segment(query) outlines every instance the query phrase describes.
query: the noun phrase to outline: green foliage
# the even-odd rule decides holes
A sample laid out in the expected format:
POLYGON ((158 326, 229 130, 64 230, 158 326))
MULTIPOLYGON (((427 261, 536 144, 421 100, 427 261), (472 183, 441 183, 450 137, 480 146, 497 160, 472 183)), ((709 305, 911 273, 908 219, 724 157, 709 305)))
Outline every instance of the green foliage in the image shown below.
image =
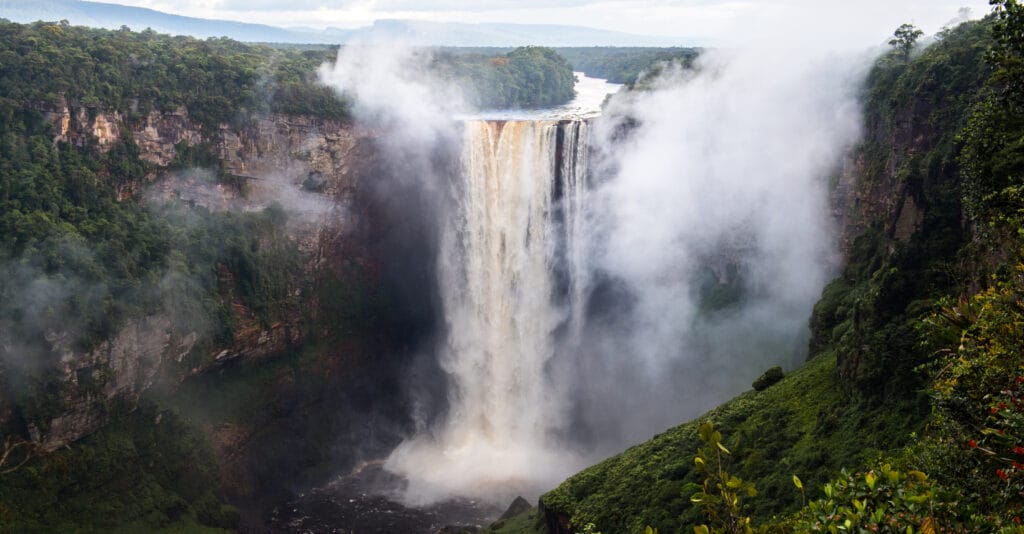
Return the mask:
POLYGON ((1003 94, 1017 105, 1024 103, 1024 6, 1017 0, 990 0, 990 4, 994 6, 993 12, 996 19, 993 28, 995 42, 988 60, 997 67, 992 80, 1003 89, 1003 94))
POLYGON ((909 58, 912 51, 918 39, 924 34, 922 30, 918 29, 914 25, 905 23, 900 26, 895 30, 893 39, 890 40, 888 44, 893 47, 900 54, 905 58, 909 58))
POLYGON ((959 505, 958 493, 939 486, 920 471, 912 470, 904 472, 885 464, 875 469, 851 474, 844 469, 841 476, 823 487, 824 497, 811 502, 795 516, 781 524, 784 530, 792 532, 899 532, 932 534, 942 531, 965 532, 993 532, 993 524, 982 518, 973 516, 959 505))
MULTIPOLYGON (((52 402, 61 392, 42 394, 48 381, 49 332, 67 332, 75 349, 88 350, 115 332, 125 318, 162 311, 172 315, 178 328, 212 334, 211 339, 222 342, 233 337, 232 299, 252 309, 262 323, 271 324, 295 299, 287 280, 301 280, 294 240, 284 235, 284 212, 275 208, 261 214, 211 214, 204 210, 170 209, 158 214, 130 197, 155 168, 140 158, 140 150, 128 132, 105 151, 91 145, 53 144, 51 126, 39 109, 54 108, 62 94, 71 104, 124 111, 137 118, 148 110, 168 111, 186 105, 191 116, 211 128, 245 111, 274 111, 272 91, 289 84, 314 88, 315 68, 327 57, 326 52, 268 49, 217 39, 203 41, 146 32, 109 31, 50 24, 17 25, 0 23, 0 257, 0 329, 5 347, 17 347, 13 354, 3 355, 18 383, 32 385, 14 393, 37 407, 32 411, 42 419, 60 408, 52 402)), ((241 184, 229 175, 208 144, 193 146, 181 144, 171 168, 209 167, 221 182, 241 184)), ((322 117, 343 118, 343 108, 329 106, 305 112, 322 117)))
POLYGON ((158 409, 149 403, 132 412, 125 407, 117 407, 111 424, 73 447, 31 462, 21 469, 5 476, 0 484, 0 530, 7 532, 162 531, 186 528, 196 532, 220 532, 237 527, 238 512, 223 504, 216 492, 218 478, 209 443, 174 413, 158 409))
POLYGON ((765 371, 752 385, 755 391, 761 391, 780 381, 784 377, 784 373, 781 367, 775 366, 765 371))
POLYGON ((537 508, 533 508, 522 513, 507 519, 498 521, 481 531, 481 534, 546 534, 546 529, 543 522, 543 518, 538 512, 537 508))
MULTIPOLYGON (((802 500, 793 491, 792 473, 798 473, 808 488, 817 487, 830 480, 842 466, 867 463, 883 451, 895 450, 907 444, 907 433, 920 428, 922 417, 914 408, 898 404, 880 406, 852 401, 842 393, 841 383, 834 372, 836 361, 833 355, 821 355, 765 391, 744 393, 701 417, 715 421, 716 429, 727 436, 722 444, 732 452, 732 470, 757 486, 758 494, 746 500, 745 514, 762 521, 799 510, 802 500)), ((603 532, 641 533, 647 524, 665 533, 692 532, 692 527, 707 520, 690 502, 688 497, 701 489, 703 481, 695 468, 693 451, 700 446, 699 423, 695 421, 670 429, 647 441, 570 477, 563 484, 541 497, 545 509, 568 516, 574 529, 593 522, 603 532)))
MULTIPOLYGON (((171 220, 193 219, 182 223, 189 231, 176 234, 176 250, 185 250, 192 266, 188 273, 200 281, 203 295, 219 295, 221 307, 240 302, 254 313, 262 326, 267 327, 290 312, 299 309, 300 303, 295 291, 306 282, 297 243, 287 233, 287 215, 280 206, 273 204, 263 211, 243 213, 212 213, 200 208, 187 210, 177 206, 167 206, 161 214, 171 220)), ((230 325, 220 324, 219 331, 226 333, 230 325)), ((213 310, 219 316, 229 311, 225 308, 213 310)))
POLYGON ((963 488, 966 502, 1009 523, 1024 505, 1024 264, 1016 276, 957 304, 950 304, 934 316, 925 327, 937 339, 944 339, 945 343, 939 354, 945 355, 930 366, 935 374, 934 391, 935 417, 928 443, 916 452, 943 481, 963 488), (929 454, 928 445, 945 449, 944 454, 929 454))
MULTIPOLYGON (((553 50, 568 62, 573 70, 582 72, 591 77, 602 78, 612 83, 634 85, 642 78, 648 78, 670 65, 689 67, 703 50, 699 48, 675 47, 617 47, 596 46, 592 47, 558 47, 553 50)), ((454 55, 475 56, 477 60, 498 58, 512 50, 511 48, 489 47, 461 47, 457 48, 441 48, 439 56, 443 61, 446 56, 454 55)))
POLYGON ((1024 7, 1014 0, 992 0, 996 7, 993 27, 994 43, 988 59, 995 68, 983 99, 975 106, 969 122, 962 135, 964 147, 961 157, 964 173, 964 201, 967 213, 975 224, 975 230, 990 251, 1002 247, 1012 249, 1012 244, 1005 242, 1024 239, 1021 228, 1024 217, 1024 153, 1024 33, 1024 7))
POLYGON ((442 79, 453 82, 463 89, 469 102, 479 108, 537 108, 554 106, 566 103, 574 97, 574 76, 569 63, 550 47, 520 47, 497 57, 476 53, 468 53, 442 50, 432 57, 431 70, 442 79))
MULTIPOLYGON (((205 359, 211 344, 231 341, 236 329, 232 305, 238 303, 250 309, 264 326, 299 308, 295 290, 305 279, 295 241, 286 232, 286 216, 279 207, 251 213, 215 213, 183 206, 146 207, 126 194, 141 187, 152 166, 140 159, 139 147, 126 135, 105 152, 94 146, 52 145, 49 126, 38 112, 7 110, 6 120, 0 121, 0 321, 1 362, 12 386, 2 400, 19 405, 24 417, 40 426, 60 413, 62 392, 54 385, 55 359, 49 340, 59 334, 74 350, 90 350, 117 331, 127 318, 161 313, 169 317, 180 333, 196 332, 204 336, 193 356, 205 359)), ((221 165, 205 147, 182 147, 176 166, 221 165)))
POLYGON ((970 260, 969 246, 971 237, 962 224, 958 134, 965 125, 991 71, 982 59, 992 42, 990 21, 965 23, 949 31, 945 37, 908 61, 883 57, 870 72, 866 92, 866 139, 858 151, 865 171, 856 184, 858 199, 875 202, 884 197, 900 211, 869 211, 852 215, 864 219, 865 232, 855 239, 842 274, 827 287, 812 316, 812 354, 829 348, 839 354, 839 372, 847 379, 852 393, 877 400, 907 396, 923 386, 923 378, 912 370, 929 359, 929 352, 919 349, 925 341, 915 326, 934 309, 934 301, 967 285, 973 275, 962 266, 970 260), (899 235, 894 221, 906 210, 917 213, 920 223, 911 231, 899 235))
POLYGON ((29 108, 54 108, 62 95, 71 103, 93 109, 131 110, 131 116, 137 118, 151 110, 172 111, 184 105, 192 118, 215 132, 219 123, 231 123, 246 117, 246 112, 268 111, 312 115, 325 118, 344 119, 348 117, 348 106, 329 89, 317 83, 316 68, 330 57, 329 52, 280 49, 244 44, 224 38, 197 39, 181 36, 171 37, 148 30, 141 32, 103 30, 41 22, 24 26, 0 20, 0 112, 29 108))
POLYGON ((645 73, 649 76, 661 71, 667 65, 677 65, 688 68, 703 50, 696 48, 649 48, 631 47, 627 48, 611 47, 573 47, 556 49, 572 66, 574 70, 581 71, 592 77, 603 78, 611 82, 631 85, 636 84, 645 73))
POLYGON ((1024 9, 1016 0, 993 0, 995 19, 992 29, 995 41, 988 59, 995 68, 981 101, 977 103, 962 136, 963 195, 966 214, 970 217, 975 233, 974 251, 982 257, 981 267, 992 272, 984 289, 970 298, 946 299, 944 307, 921 328, 935 340, 931 347, 942 357, 929 367, 935 377, 933 430, 920 452, 936 469, 935 475, 964 489, 966 501, 1006 522, 1024 505, 1024 391, 1024 303, 1024 280, 1019 251, 1024 238, 1021 228, 1024 218, 1024 145, 1020 144, 1024 131, 1024 9), (945 447, 947 454, 933 454, 934 449, 945 447))
POLYGON ((105 154, 92 147, 79 147, 63 144, 55 148, 47 135, 48 127, 37 112, 8 112, 6 119, 0 121, 0 257, 4 276, 0 277, 0 330, 27 340, 26 353, 43 339, 45 332, 59 328, 75 332, 79 348, 88 348, 110 335, 121 319, 147 306, 147 297, 159 283, 168 264, 167 226, 134 202, 118 202, 120 191, 138 184, 150 167, 139 158, 139 150, 130 137, 122 138, 105 154))
POLYGON ((754 484, 742 480, 726 471, 723 464, 723 455, 727 456, 731 453, 722 443, 722 434, 714 429, 712 421, 705 421, 699 428, 698 433, 701 441, 707 448, 698 448, 694 461, 699 476, 705 477, 701 489, 690 497, 691 503, 701 508, 711 526, 703 524, 693 528, 696 534, 727 534, 752 533, 751 518, 743 515, 740 500, 742 496, 753 497, 757 495, 754 484))
MULTIPOLYGON (((315 83, 315 68, 329 56, 324 51, 276 50, 231 42, 88 29, 42 23, 25 26, 0 21, 0 418, 0 441, 28 438, 30 424, 45 432, 51 419, 68 412, 68 400, 87 403, 111 424, 67 449, 25 463, 0 481, 0 532, 84 532, 218 531, 236 527, 238 512, 220 502, 220 481, 206 440, 174 413, 149 406, 111 406, 104 392, 109 369, 84 369, 69 383, 53 345, 58 342, 75 351, 95 350, 134 317, 167 316, 177 334, 197 333, 199 342, 180 362, 167 358, 165 366, 183 366, 167 373, 176 387, 182 371, 210 364, 214 347, 230 344, 245 329, 281 327, 276 323, 297 318, 301 328, 337 338, 365 338, 382 337, 391 312, 371 270, 355 261, 334 270, 309 270, 282 207, 274 205, 258 212, 220 213, 181 203, 142 203, 140 192, 159 169, 143 160, 131 133, 102 148, 83 138, 57 144, 46 111, 59 106, 63 95, 72 108, 121 112, 132 122, 151 110, 170 111, 182 106, 207 129, 256 112, 286 112, 338 119, 347 117, 344 103, 315 83), (312 285, 324 290, 316 295, 329 300, 321 307, 306 306, 312 285)), ((334 420, 296 430, 271 417, 327 402, 339 377, 353 371, 350 360, 344 370, 316 368, 305 351, 259 371, 209 374, 185 389, 209 404, 182 404, 211 421, 252 421, 255 406, 268 407, 259 423, 281 429, 260 449, 276 463, 258 474, 281 479, 282 472, 323 475, 325 458, 337 453, 340 436, 362 435, 334 420), (285 371, 299 390, 286 402, 271 395, 285 371), (300 459, 288 464, 289 453, 300 459)), ((196 145, 179 144, 170 171, 207 169, 223 183, 233 181, 209 142, 196 145)), ((21 465, 23 445, 8 460, 21 465)), ((394 384, 372 384, 394 394, 394 384)), ((343 349, 319 346, 320 353, 343 349)), ((0 472, 14 464, 0 461, 0 472)))

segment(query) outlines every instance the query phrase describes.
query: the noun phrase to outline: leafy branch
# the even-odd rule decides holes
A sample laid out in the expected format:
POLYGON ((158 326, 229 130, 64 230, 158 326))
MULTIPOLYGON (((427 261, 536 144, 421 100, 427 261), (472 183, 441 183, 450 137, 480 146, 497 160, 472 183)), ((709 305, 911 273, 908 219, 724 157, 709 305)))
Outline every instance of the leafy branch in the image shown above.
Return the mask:
POLYGON ((4 440, 2 455, 0 453, 0 475, 5 475, 13 472, 25 465, 30 460, 41 455, 43 450, 35 443, 19 438, 8 438, 4 440))
POLYGON ((722 443, 722 434, 714 429, 713 424, 709 421, 702 424, 699 429, 700 440, 708 447, 699 449, 694 460, 696 467, 705 478, 702 491, 696 493, 689 498, 695 506, 702 506, 711 526, 705 524, 694 527, 695 534, 748 534, 753 532, 750 517, 741 514, 740 498, 743 493, 750 498, 757 494, 754 484, 743 480, 728 473, 723 467, 723 455, 729 456, 730 452, 722 443))

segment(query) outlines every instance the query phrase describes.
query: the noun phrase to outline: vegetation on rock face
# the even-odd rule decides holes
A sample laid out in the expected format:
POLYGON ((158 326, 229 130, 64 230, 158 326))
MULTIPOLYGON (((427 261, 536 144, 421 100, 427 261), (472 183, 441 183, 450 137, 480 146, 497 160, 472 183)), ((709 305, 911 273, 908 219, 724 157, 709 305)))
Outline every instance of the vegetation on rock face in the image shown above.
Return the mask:
MULTIPOLYGON (((26 427, 47 430, 48 422, 66 409, 51 336, 65 336, 74 350, 89 351, 108 338, 129 318, 165 313, 177 331, 203 333, 195 351, 178 366, 205 364, 212 344, 230 342, 236 329, 231 303, 243 303, 267 325, 295 306, 293 288, 302 276, 294 241, 285 236, 285 214, 279 209, 240 214, 220 213, 188 208, 145 209, 137 200, 118 200, 118 186, 138 185, 147 169, 129 137, 104 154, 92 146, 53 145, 41 117, 27 109, 0 122, 0 252, 3 269, 0 279, 0 415, 0 437, 27 436, 26 427)), ((208 448, 176 439, 199 439, 184 422, 165 415, 153 438, 146 429, 157 415, 142 421, 142 415, 126 416, 131 424, 116 423, 87 442, 27 464, 0 482, 0 530, 24 531, 90 525, 98 530, 111 525, 136 524, 141 531, 186 523, 230 528, 232 521, 223 518, 214 490, 218 485, 208 448), (179 483, 193 488, 175 489, 179 483)), ((79 388, 97 387, 95 403, 103 396, 103 370, 87 369, 76 377, 79 388)))
POLYGON ((938 298, 967 288, 975 275, 963 266, 960 251, 970 243, 970 232, 962 226, 958 136, 966 124, 990 71, 983 58, 992 41, 990 23, 972 22, 961 25, 908 62, 899 49, 881 58, 869 75, 865 92, 866 138, 857 156, 863 162, 850 205, 860 205, 860 211, 849 206, 851 223, 866 229, 852 242, 843 272, 827 286, 811 317, 812 354, 831 349, 839 356, 839 373, 848 381, 853 394, 878 400, 905 397, 905 392, 922 388, 926 377, 913 371, 930 356, 919 348, 924 341, 915 325, 933 309, 938 298))
MULTIPOLYGON (((133 413, 135 399, 111 393, 113 369, 64 367, 59 359, 101 349, 130 320, 161 315, 177 335, 197 334, 189 354, 175 354, 162 365, 173 383, 197 369, 209 366, 218 348, 230 345, 248 321, 265 330, 290 317, 312 333, 330 335, 334 330, 314 321, 330 321, 339 333, 358 330, 371 339, 389 319, 377 286, 364 267, 308 270, 284 210, 276 205, 252 212, 216 212, 194 205, 143 203, 142 194, 152 177, 170 170, 205 167, 221 182, 233 180, 207 144, 179 145, 176 160, 165 170, 144 160, 128 126, 151 110, 165 112, 185 107, 189 117, 201 123, 206 141, 222 122, 245 123, 256 112, 289 112, 336 119, 347 118, 346 105, 326 88, 314 84, 316 67, 329 56, 324 51, 276 50, 219 39, 200 40, 141 32, 94 30, 59 24, 18 25, 0 21, 0 442, 16 444, 46 433, 52 420, 74 409, 93 410, 86 425, 110 424, 73 447, 21 462, 25 446, 16 447, 0 471, 16 464, 19 468, 0 476, 0 531, 97 530, 149 531, 166 528, 234 528, 239 514, 222 507, 221 481, 207 439, 193 421, 166 409, 169 399, 142 398, 143 407, 133 413), (72 115, 122 117, 121 137, 103 146, 74 122, 69 137, 60 137, 46 113, 62 114, 66 102, 72 115), (299 306, 304 290, 315 285, 331 300, 320 318, 310 317, 311 306, 299 306)), ((140 370, 119 370, 127 381, 147 381, 142 368, 160 355, 130 353, 140 370)), ((312 379, 310 398, 332 388, 312 379)), ((296 464, 322 453, 297 450, 296 464)))

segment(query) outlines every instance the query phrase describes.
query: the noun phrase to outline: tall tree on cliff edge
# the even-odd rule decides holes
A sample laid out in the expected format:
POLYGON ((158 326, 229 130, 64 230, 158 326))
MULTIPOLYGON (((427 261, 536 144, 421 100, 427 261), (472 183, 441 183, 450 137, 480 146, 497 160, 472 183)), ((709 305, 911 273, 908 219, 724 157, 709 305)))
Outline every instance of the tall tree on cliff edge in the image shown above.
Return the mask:
POLYGON ((911 53, 918 39, 923 35, 923 31, 911 24, 905 23, 898 27, 894 33, 894 37, 889 41, 889 45, 893 46, 905 59, 909 59, 911 53))

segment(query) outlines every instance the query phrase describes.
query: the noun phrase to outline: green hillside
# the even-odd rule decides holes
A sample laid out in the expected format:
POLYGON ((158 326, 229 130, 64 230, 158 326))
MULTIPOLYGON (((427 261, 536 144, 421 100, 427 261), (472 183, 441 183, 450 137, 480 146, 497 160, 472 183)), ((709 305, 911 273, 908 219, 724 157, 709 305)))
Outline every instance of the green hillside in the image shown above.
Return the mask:
POLYGON ((1024 10, 1013 1, 1000 3, 994 16, 944 31, 931 46, 908 54, 897 47, 876 62, 864 87, 866 136, 855 156, 856 167, 839 178, 835 187, 847 186, 845 213, 850 244, 843 273, 826 288, 812 318, 811 361, 766 390, 747 392, 702 416, 576 474, 541 498, 541 513, 529 529, 552 532, 642 532, 649 526, 665 532, 699 532, 703 523, 713 532, 742 532, 745 517, 755 530, 856 532, 1017 531, 1024 497, 1024 345, 1024 271, 1021 264, 1022 160, 1024 53, 1024 10), (703 458, 722 458, 724 468, 737 479, 720 487, 713 469, 704 474, 694 459, 705 446, 703 458), (698 432, 702 422, 713 422, 730 454, 721 453, 698 432), (754 483, 755 495, 742 493, 740 480, 754 483))

